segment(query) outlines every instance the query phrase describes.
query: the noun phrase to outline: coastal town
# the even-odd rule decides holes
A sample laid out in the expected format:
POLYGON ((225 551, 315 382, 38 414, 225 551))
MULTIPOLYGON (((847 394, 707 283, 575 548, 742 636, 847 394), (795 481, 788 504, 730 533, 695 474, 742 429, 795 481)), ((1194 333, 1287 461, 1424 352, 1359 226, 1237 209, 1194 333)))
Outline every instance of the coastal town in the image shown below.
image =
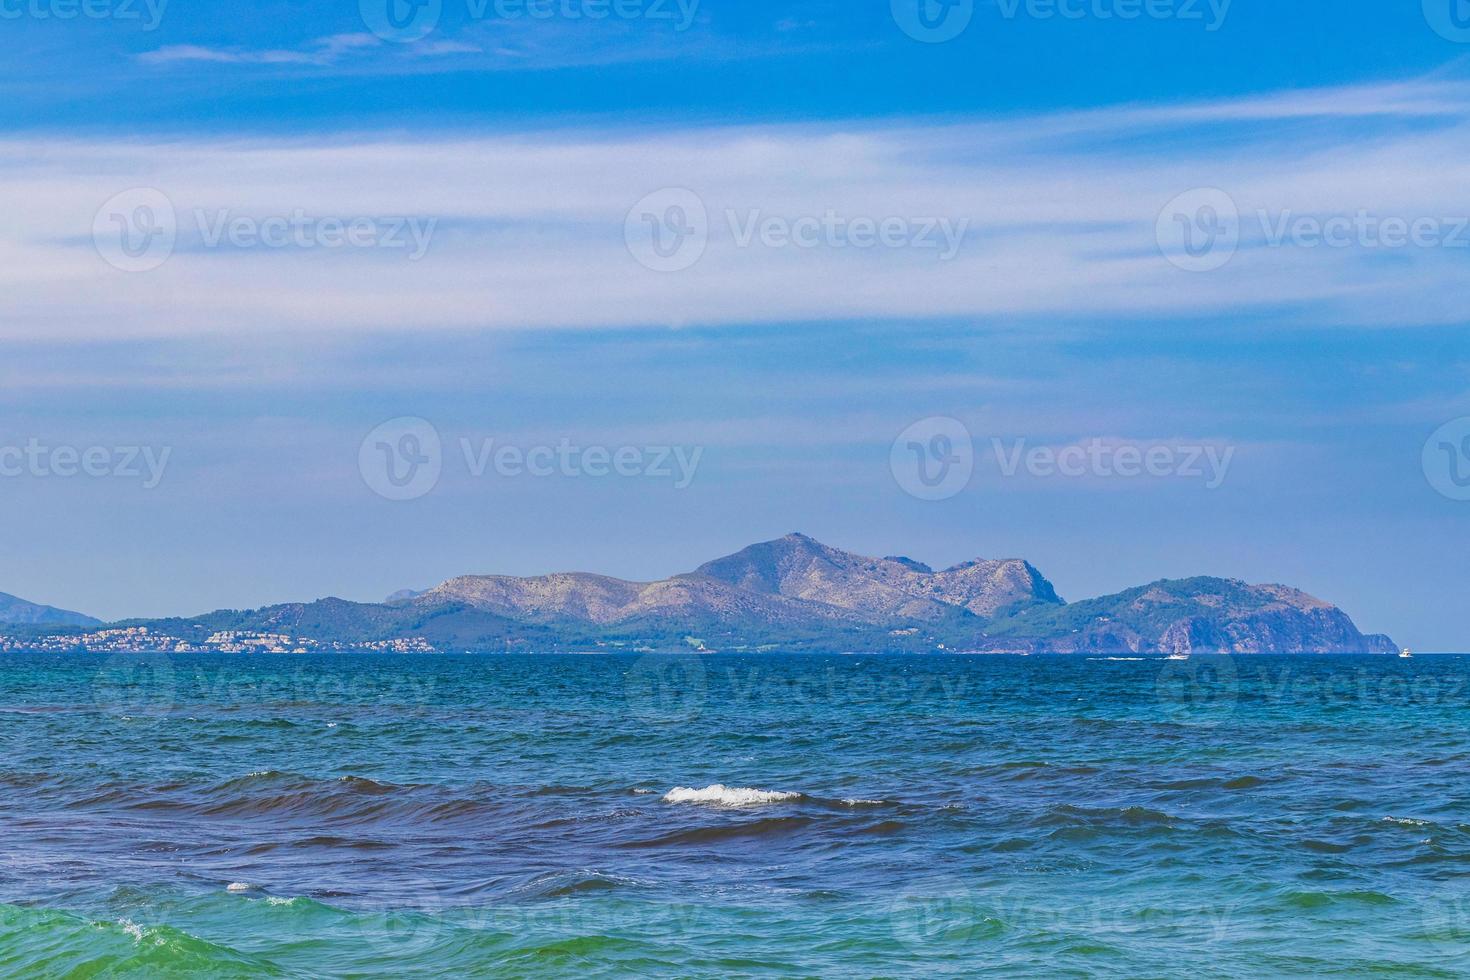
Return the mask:
POLYGON ((437 650, 424 639, 415 637, 356 642, 324 641, 278 633, 250 631, 218 631, 201 640, 191 640, 145 626, 102 629, 83 633, 64 633, 26 637, 0 635, 0 652, 115 653, 164 652, 168 653, 293 654, 344 652, 433 653, 437 650))

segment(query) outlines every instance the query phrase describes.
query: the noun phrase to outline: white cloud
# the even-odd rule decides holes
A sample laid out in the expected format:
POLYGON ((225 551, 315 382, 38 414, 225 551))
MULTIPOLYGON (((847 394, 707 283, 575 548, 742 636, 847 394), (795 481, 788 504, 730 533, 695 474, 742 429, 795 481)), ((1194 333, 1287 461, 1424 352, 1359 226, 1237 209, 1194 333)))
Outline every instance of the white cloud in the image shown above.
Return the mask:
POLYGON ((1438 81, 1292 93, 1223 102, 941 124, 785 126, 388 139, 0 142, 0 192, 12 204, 0 236, 0 336, 45 338, 185 335, 203 332, 537 328, 746 323, 817 319, 1039 316, 1182 316, 1269 312, 1299 324, 1382 325, 1463 321, 1462 285, 1470 248, 1269 247, 1257 211, 1268 215, 1454 219, 1470 212, 1470 88, 1438 81), (210 248, 199 235, 224 216, 257 221, 299 213, 311 219, 411 217, 438 221, 421 261, 387 248, 210 248), (952 262, 926 248, 740 247, 725 212, 740 226, 752 216, 870 218, 968 222, 969 233, 952 262), (1184 272, 1161 257, 1155 237, 1156 218, 1167 201, 1196 186, 1225 188, 1243 213, 1242 248, 1224 268, 1203 274, 1184 272), (709 248, 697 264, 682 272, 654 273, 636 262, 623 241, 627 210, 648 193, 669 186, 695 190, 712 218, 709 248), (92 241, 94 218, 102 203, 135 186, 157 188, 173 202, 180 230, 174 254, 153 271, 124 273, 104 263, 92 241))
POLYGON ((332 64, 345 54, 382 46, 383 42, 372 34, 354 33, 333 35, 319 38, 300 49, 266 49, 262 50, 215 48, 186 44, 165 46, 139 55, 139 60, 147 64, 164 65, 187 62, 245 65, 307 65, 324 66, 332 64))

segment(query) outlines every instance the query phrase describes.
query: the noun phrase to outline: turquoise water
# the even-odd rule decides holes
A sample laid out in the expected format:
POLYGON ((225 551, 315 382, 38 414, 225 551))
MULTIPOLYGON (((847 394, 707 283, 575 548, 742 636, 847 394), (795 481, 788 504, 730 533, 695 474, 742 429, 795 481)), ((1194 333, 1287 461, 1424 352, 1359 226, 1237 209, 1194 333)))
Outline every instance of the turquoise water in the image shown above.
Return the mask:
POLYGON ((1197 658, 1187 661, 985 657, 149 657, 6 657, 0 665, 0 974, 28 976, 969 976, 981 970, 1000 976, 1463 976, 1470 964, 1470 658, 1197 658))

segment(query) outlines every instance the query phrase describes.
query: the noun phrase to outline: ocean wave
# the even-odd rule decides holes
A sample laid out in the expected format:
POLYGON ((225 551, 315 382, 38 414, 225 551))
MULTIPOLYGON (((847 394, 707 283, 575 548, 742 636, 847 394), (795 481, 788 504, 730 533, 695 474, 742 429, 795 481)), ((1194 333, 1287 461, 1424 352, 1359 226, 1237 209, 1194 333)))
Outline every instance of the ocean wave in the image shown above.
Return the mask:
POLYGON ((1159 789, 1171 791, 1206 790, 1211 789, 1238 790, 1255 788, 1266 784, 1266 779, 1251 775, 1230 778, 1220 777, 1200 777, 1173 781, 1156 784, 1159 789))
POLYGON ((542 899, 570 897, 589 892, 606 892, 624 888, 637 887, 644 883, 635 878, 592 870, 575 870, 546 873, 516 888, 515 893, 518 897, 542 899))
POLYGON ((654 838, 621 842, 618 847, 636 849, 670 847, 682 849, 697 845, 711 845, 736 840, 757 840, 781 837, 808 830, 816 821, 810 816, 784 816, 780 817, 767 817, 678 831, 654 838))
POLYGON ((1411 818, 1405 818, 1390 816, 1384 816, 1381 821, 1405 826, 1420 827, 1432 826, 1430 821, 1411 818))
POLYGON ((802 798, 803 794, 799 793, 748 788, 730 787, 723 784, 713 784, 702 789, 675 787, 663 796, 663 801, 669 803, 690 803, 732 807, 745 807, 793 801, 802 798))
POLYGON ((75 976, 144 977, 167 976, 266 977, 287 975, 277 965, 265 959, 199 937, 169 925, 142 925, 129 916, 106 920, 96 920, 65 911, 0 904, 0 974, 11 976, 75 976))

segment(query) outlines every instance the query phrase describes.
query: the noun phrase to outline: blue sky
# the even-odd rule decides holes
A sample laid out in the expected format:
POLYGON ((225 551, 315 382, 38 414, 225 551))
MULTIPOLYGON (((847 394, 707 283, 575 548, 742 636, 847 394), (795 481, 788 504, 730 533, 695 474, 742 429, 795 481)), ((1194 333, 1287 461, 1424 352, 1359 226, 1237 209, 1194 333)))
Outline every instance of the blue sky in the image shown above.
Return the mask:
POLYGON ((915 10, 885 3, 634 3, 592 21, 586 1, 559 0, 546 17, 446 0, 422 38, 384 37, 383 9, 353 3, 94 3, 103 17, 60 18, 68 0, 0 1, 9 54, 0 72, 0 191, 11 218, 0 232, 0 447, 168 451, 161 478, 38 472, 0 476, 6 523, 0 590, 108 616, 185 613, 334 594, 365 600, 465 573, 593 569, 633 577, 665 576, 752 541, 799 529, 843 547, 946 564, 977 556, 1030 558, 1072 599, 1172 575, 1208 573, 1295 584, 1345 607, 1361 625, 1426 649, 1470 649, 1462 613, 1470 503, 1444 492, 1436 430, 1470 414, 1464 285, 1470 269, 1470 37, 1450 4, 1072 1, 976 3, 957 37, 925 44, 902 29, 915 10), (699 452, 693 478, 474 472, 463 447, 560 445, 699 452), (443 442, 440 479, 414 500, 383 499, 359 458, 368 432, 397 418, 424 418, 443 442), (1006 453, 1094 446, 1167 452, 1176 465, 1208 448, 1231 461, 1216 487, 1206 475, 1004 472, 1006 453), (900 432, 934 418, 957 419, 968 436, 974 476, 943 500, 922 499, 892 461, 900 432), (677 208, 701 233, 664 268, 640 235, 677 208), (138 258, 117 251, 105 236, 145 217, 169 231, 138 258), (1231 234, 1197 257, 1173 234, 1224 209, 1231 234), (864 244, 862 222, 894 224, 891 244, 864 244), (342 247, 336 224, 361 224, 359 243, 342 247))

